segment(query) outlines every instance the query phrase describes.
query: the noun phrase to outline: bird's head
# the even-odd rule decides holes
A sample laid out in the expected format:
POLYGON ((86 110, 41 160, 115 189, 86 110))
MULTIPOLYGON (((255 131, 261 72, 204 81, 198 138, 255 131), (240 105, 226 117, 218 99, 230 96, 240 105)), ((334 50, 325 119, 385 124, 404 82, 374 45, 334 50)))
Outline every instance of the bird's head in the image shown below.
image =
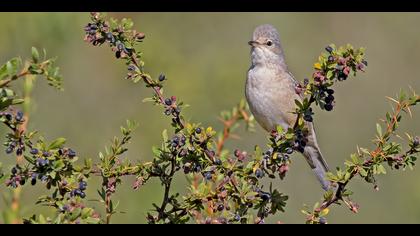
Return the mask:
POLYGON ((254 31, 253 35, 252 40, 247 43, 251 46, 251 50, 252 60, 253 64, 257 63, 273 63, 280 62, 283 57, 283 51, 281 46, 279 34, 277 30, 273 26, 268 24, 264 24, 257 27, 254 31))

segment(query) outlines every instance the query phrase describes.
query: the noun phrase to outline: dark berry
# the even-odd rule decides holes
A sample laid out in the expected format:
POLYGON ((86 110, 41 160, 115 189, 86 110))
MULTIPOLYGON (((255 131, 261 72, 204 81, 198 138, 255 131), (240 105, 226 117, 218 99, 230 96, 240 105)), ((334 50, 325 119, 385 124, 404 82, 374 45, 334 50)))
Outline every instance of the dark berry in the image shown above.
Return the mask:
POLYGON ((85 192, 82 192, 82 191, 78 194, 81 198, 85 198, 86 196, 85 192))
POLYGON ((328 52, 331 53, 333 50, 334 49, 330 46, 328 46, 324 49, 328 52))
POLYGON ((303 119, 308 122, 312 122, 313 120, 312 116, 310 115, 304 115, 303 119))
POLYGON ((34 155, 38 154, 38 149, 34 148, 30 150, 30 152, 33 156, 34 155))
POLYGON ((120 42, 117 42, 117 48, 119 51, 123 51, 125 48, 124 44, 120 42))
POLYGON ((10 113, 7 113, 5 116, 8 121, 12 120, 13 117, 12 116, 10 113))
POLYGON ((235 157, 239 157, 241 154, 240 150, 236 149, 234 152, 235 157))
POLYGON ((325 110, 330 111, 333 109, 333 105, 331 104, 325 104, 324 106, 325 110))
POLYGON ((211 172, 207 171, 208 172, 204 172, 204 174, 203 174, 205 178, 205 179, 210 180, 212 179, 212 175, 211 172))
POLYGON ((234 217, 235 222, 236 221, 240 221, 241 219, 240 215, 236 214, 234 217))
POLYGON ((109 31, 106 35, 106 39, 111 42, 115 40, 114 35, 110 32, 109 31))
POLYGON ((74 151, 71 149, 69 149, 68 152, 68 156, 71 158, 75 157, 76 155, 75 151, 74 151))
POLYGON ((41 177, 41 181, 44 182, 46 182, 48 179, 48 177, 44 175, 44 176, 41 177))
POLYGON ((217 208, 218 211, 223 211, 224 209, 224 205, 223 204, 219 204, 217 208))
POLYGON ((36 178, 32 177, 31 180, 31 185, 35 185, 36 183, 36 178))
POLYGON ((165 80, 166 78, 164 74, 160 74, 158 78, 159 81, 161 82, 165 80))
POLYGON ((136 66, 134 65, 129 65, 127 69, 130 71, 135 71, 136 70, 136 66))
POLYGON ((332 103, 330 102, 334 101, 334 96, 333 95, 329 95, 325 98, 325 102, 328 103, 332 103))
POLYGON ((194 170, 196 172, 200 172, 201 170, 201 166, 199 165, 195 165, 194 170))
POLYGON ((13 152, 13 148, 9 146, 6 150, 5 149, 6 154, 9 154, 13 152))
POLYGON ((347 75, 345 73, 341 72, 338 74, 338 78, 336 78, 340 81, 346 80, 347 79, 347 75))
POLYGON ((334 94, 334 90, 332 89, 327 89, 326 92, 330 95, 334 94))
POLYGON ((288 146, 285 150, 286 153, 288 154, 292 154, 293 153, 293 149, 289 147, 288 146))
POLYGON ((25 183, 26 182, 25 179, 22 178, 19 182, 19 183, 22 187, 25 183))
POLYGON ((195 133, 200 134, 202 130, 201 131, 201 127, 200 129, 199 127, 195 129, 195 133))
POLYGON ((62 211, 68 211, 69 210, 69 206, 68 205, 64 205, 62 208, 62 211))
POLYGON ((22 111, 18 111, 16 116, 16 120, 19 122, 22 121, 23 117, 23 115, 24 115, 22 111))
POLYGON ((82 182, 79 182, 79 189, 83 191, 84 190, 86 189, 87 185, 88 184, 84 181, 80 181, 82 182))
POLYGON ((44 159, 40 159, 39 161, 39 165, 41 166, 45 166, 49 163, 46 162, 48 161, 44 159))
POLYGON ((115 56, 118 60, 121 56, 121 52, 120 51, 116 51, 115 56))
POLYGON ((269 200, 271 197, 269 193, 264 192, 260 192, 259 194, 262 200, 265 201, 269 200))
POLYGON ((23 154, 23 149, 22 148, 18 148, 16 151, 16 155, 19 156, 23 154))
POLYGON ((172 105, 172 100, 170 98, 166 98, 165 100, 165 104, 168 106, 172 105))
POLYGON ((334 57, 333 56, 329 56, 328 58, 328 62, 333 62, 334 61, 334 57))
POLYGON ((319 223, 322 224, 326 224, 327 222, 326 218, 324 217, 320 217, 319 219, 319 223))
POLYGON ((74 194, 77 195, 79 195, 79 197, 82 192, 80 189, 76 189, 75 191, 74 189, 74 194))
POLYGON ((419 146, 420 142, 420 140, 418 136, 416 136, 413 141, 413 146, 415 147, 419 146))
POLYGON ((264 174, 262 170, 261 169, 257 169, 255 172, 256 177, 258 178, 262 178, 264 174))
POLYGON ((17 171, 16 167, 13 167, 11 170, 11 172, 14 176, 17 172, 17 171))
POLYGON ((49 152, 45 151, 44 153, 43 151, 43 156, 45 157, 49 157, 51 154, 49 152))
POLYGON ((223 162, 219 159, 216 159, 215 162, 216 165, 221 165, 222 163, 223 162))
POLYGON ((368 62, 366 60, 362 60, 362 63, 366 66, 368 66, 368 62))

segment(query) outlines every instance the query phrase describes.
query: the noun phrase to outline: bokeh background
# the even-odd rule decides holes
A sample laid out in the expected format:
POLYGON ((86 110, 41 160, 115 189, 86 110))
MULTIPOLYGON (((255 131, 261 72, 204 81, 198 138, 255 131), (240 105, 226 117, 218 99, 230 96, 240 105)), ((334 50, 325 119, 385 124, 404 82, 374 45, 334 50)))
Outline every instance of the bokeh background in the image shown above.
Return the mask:
MULTIPOLYGON (((409 84, 420 93, 420 29, 418 25, 420 14, 414 13, 108 13, 117 18, 129 17, 133 19, 136 28, 146 33, 146 39, 141 46, 147 70, 155 77, 163 71, 167 76, 166 94, 176 95, 191 106, 184 113, 189 119, 221 129, 216 117, 220 111, 234 106, 244 95, 245 74, 250 64, 248 40, 257 24, 271 23, 279 30, 289 67, 298 80, 311 75, 313 64, 328 43, 339 45, 350 43, 357 47, 366 47, 369 66, 366 73, 360 74, 357 78, 336 85, 336 97, 337 105, 334 112, 325 112, 315 109, 315 123, 321 148, 331 167, 342 166, 343 161, 359 146, 371 147, 375 132, 375 123, 391 108, 384 96, 394 96, 400 88, 408 89, 409 84)), ((98 159, 98 152, 103 150, 113 136, 119 134, 119 127, 129 118, 141 123, 134 135, 127 157, 133 160, 151 160, 151 145, 159 145, 161 130, 168 127, 169 120, 161 115, 162 109, 140 101, 151 93, 141 85, 135 85, 123 79, 127 70, 121 61, 116 61, 108 47, 93 47, 83 41, 83 27, 89 20, 89 13, 0 13, 0 59, 2 63, 15 56, 29 57, 31 46, 46 48, 49 56, 57 56, 64 79, 65 92, 60 92, 48 87, 44 81, 38 80, 33 96, 34 105, 28 128, 39 130, 48 139, 67 137, 69 146, 74 147, 80 156, 98 159)), ((378 177, 380 192, 360 180, 355 180, 350 186, 355 193, 354 200, 362 206, 357 216, 343 207, 333 207, 329 217, 329 223, 420 223, 420 169, 413 171, 388 171, 387 175, 378 177)), ((304 223, 304 216, 300 211, 305 203, 311 205, 320 200, 323 193, 303 158, 296 155, 290 171, 285 181, 275 180, 274 185, 290 196, 285 212, 270 218, 269 222, 304 223)), ((136 191, 131 190, 132 179, 128 178, 120 188, 114 199, 120 199, 120 210, 127 213, 114 215, 113 223, 144 223, 147 210, 151 209, 151 202, 161 202, 162 188, 156 180, 136 191)), ((47 208, 33 206, 36 199, 45 189, 40 186, 33 187, 28 185, 22 191, 23 216, 29 216, 34 213, 52 214, 47 208)), ((228 146, 252 151, 254 144, 265 145, 265 133, 258 126, 255 133, 240 132, 242 139, 228 142, 228 146)), ((414 118, 404 119, 401 130, 420 134, 419 109, 414 109, 414 118)), ((0 160, 8 171, 15 159, 4 154, 4 147, 0 147, 0 160)), ((175 190, 185 192, 186 186, 185 177, 179 173, 176 178, 175 190)), ((96 191, 98 180, 89 181, 88 198, 97 198, 96 191)), ((0 194, 8 195, 10 191, 1 186, 0 194)), ((5 202, 0 200, 0 212, 5 208, 5 202)), ((5 130, 0 128, 0 134, 4 137, 5 130)))

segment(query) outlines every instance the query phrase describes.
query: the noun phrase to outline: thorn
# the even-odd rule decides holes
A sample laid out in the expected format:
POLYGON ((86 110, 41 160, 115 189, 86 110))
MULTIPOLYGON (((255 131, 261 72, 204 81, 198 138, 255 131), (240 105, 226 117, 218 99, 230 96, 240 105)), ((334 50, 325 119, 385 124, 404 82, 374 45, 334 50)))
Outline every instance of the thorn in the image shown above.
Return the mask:
POLYGON ((410 107, 407 107, 408 112, 410 116, 411 119, 412 117, 412 115, 410 107))
POLYGON ((399 102, 396 100, 388 96, 386 96, 386 98, 398 104, 399 102))

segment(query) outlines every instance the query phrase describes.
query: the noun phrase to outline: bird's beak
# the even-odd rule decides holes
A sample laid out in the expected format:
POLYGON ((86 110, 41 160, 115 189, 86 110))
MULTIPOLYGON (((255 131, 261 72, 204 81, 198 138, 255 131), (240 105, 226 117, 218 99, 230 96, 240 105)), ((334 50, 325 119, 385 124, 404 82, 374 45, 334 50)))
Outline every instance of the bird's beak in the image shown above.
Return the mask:
POLYGON ((257 46, 255 45, 260 44, 256 41, 254 41, 252 40, 247 43, 251 46, 257 46))

